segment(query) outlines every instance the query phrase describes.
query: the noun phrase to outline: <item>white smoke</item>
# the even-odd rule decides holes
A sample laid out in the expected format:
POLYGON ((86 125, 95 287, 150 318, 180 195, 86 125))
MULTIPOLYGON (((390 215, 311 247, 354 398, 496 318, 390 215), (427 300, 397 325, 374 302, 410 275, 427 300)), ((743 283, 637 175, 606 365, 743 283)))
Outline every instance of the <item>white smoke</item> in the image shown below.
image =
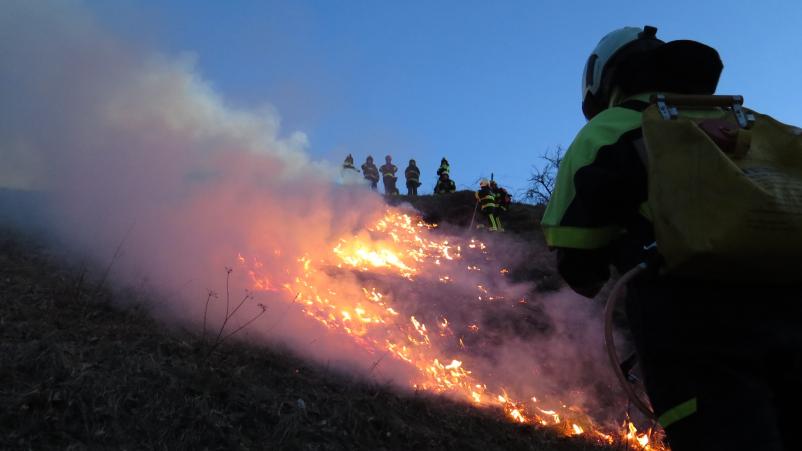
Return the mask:
MULTIPOLYGON (((0 7, 0 178, 3 185, 44 190, 50 203, 48 229, 74 251, 107 263, 118 247, 123 251, 112 268, 119 281, 132 284, 145 277, 165 301, 157 315, 199 323, 208 289, 224 293, 225 267, 235 265, 239 253, 260 257, 265 267, 277 270, 297 264, 297 257, 329 248, 341 236, 355 234, 383 214, 385 208, 381 198, 360 186, 339 186, 332 182, 339 177, 338 167, 308 157, 308 138, 301 132, 283 133, 277 112, 269 106, 247 111, 231 108, 198 74, 192 57, 145 52, 117 40, 79 4, 69 2, 4 1, 0 7)), ((565 327, 535 349, 508 336, 500 336, 491 347, 497 354, 484 370, 514 382, 522 393, 531 387, 556 392, 567 375, 546 371, 548 365, 570 369, 572 362, 589 359, 567 343, 565 327), (528 363, 533 357, 553 361, 528 363), (562 354, 565 361, 554 362, 562 354)), ((358 367, 369 368, 378 357, 309 320, 296 309, 286 307, 292 296, 281 291, 259 294, 272 310, 265 321, 253 327, 262 335, 277 336, 321 360, 345 360, 358 367)), ((385 361, 380 371, 390 379, 409 381, 411 368, 385 361)), ((353 275, 328 280, 340 292, 358 292, 353 275)), ((235 270, 231 298, 238 299, 249 281, 235 270)), ((579 344, 594 343, 587 331, 578 326, 579 344)), ((209 315, 219 323, 221 304, 219 299, 209 315)), ((531 289, 504 285, 498 290, 519 292, 531 289)), ((257 310, 255 304, 244 311, 241 318, 250 318, 257 310)), ((417 297, 417 287, 398 289, 417 297)), ((474 289, 472 278, 462 290, 474 289)), ((442 293, 421 298, 437 299, 442 293)))
MULTIPOLYGON (((166 299, 161 312, 198 322, 208 288, 221 292, 227 266, 234 266, 239 251, 268 256, 266 264, 282 268, 307 251, 327 247, 336 236, 358 229, 384 210, 382 200, 365 190, 331 183, 340 175, 336 167, 309 158, 307 137, 303 132, 282 133, 278 114, 270 105, 247 111, 230 108, 197 72, 192 57, 149 53, 116 40, 81 5, 71 2, 10 2, 0 5, 0 93, 0 155, 3 186, 44 190, 48 199, 48 230, 74 251, 106 264, 119 246, 123 254, 114 261, 113 272, 121 282, 134 283, 145 277, 166 299)), ((235 298, 246 288, 244 277, 233 281, 235 298)))

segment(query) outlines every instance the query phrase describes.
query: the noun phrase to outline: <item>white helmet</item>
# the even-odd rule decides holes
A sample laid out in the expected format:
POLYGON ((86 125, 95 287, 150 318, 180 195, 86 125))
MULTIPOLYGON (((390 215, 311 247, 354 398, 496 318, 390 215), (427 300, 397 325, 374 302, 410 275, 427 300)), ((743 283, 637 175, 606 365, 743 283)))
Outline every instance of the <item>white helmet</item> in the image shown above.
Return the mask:
POLYGON ((489 186, 489 182, 487 179, 483 178, 481 178, 479 183, 480 187, 485 187, 489 186))
POLYGON ((612 31, 603 37, 587 60, 583 73, 582 82, 583 113, 588 120, 607 107, 612 87, 612 76, 615 68, 614 64, 635 53, 648 51, 661 45, 664 42, 656 38, 656 27, 647 26, 642 29, 638 27, 626 27, 612 31))
POLYGON ((603 37, 589 57, 584 69, 582 80, 582 107, 585 117, 589 120, 608 107, 613 89, 617 85, 632 94, 650 91, 662 91, 689 94, 714 94, 723 65, 717 52, 710 47, 694 41, 680 40, 666 43, 656 37, 657 28, 648 25, 643 28, 627 27, 612 31, 603 37))

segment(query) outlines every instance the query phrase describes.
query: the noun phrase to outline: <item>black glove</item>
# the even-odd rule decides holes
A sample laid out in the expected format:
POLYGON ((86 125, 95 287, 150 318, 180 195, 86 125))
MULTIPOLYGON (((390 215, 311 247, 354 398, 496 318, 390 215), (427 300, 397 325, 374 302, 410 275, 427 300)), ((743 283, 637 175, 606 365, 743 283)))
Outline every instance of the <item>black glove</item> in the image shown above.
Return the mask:
POLYGON ((583 249, 557 248, 557 263, 558 271, 567 284, 576 292, 581 295, 590 298, 595 297, 610 277, 609 263, 610 257, 608 248, 588 250, 583 249))

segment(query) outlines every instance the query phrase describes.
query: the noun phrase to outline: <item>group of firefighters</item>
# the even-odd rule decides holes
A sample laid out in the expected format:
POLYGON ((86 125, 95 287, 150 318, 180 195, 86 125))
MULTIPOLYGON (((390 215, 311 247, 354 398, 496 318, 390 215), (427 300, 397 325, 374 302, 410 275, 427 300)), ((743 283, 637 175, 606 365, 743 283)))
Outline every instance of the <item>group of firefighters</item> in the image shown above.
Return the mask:
MULTIPOLYGON (((371 189, 377 190, 379 179, 383 182, 385 195, 401 195, 396 185, 398 167, 392 163, 392 157, 388 154, 385 158, 385 164, 380 167, 375 166, 372 156, 367 156, 366 161, 360 166, 363 177, 370 185, 371 189)), ((450 166, 446 158, 442 158, 441 163, 437 171, 438 181, 434 189, 434 194, 452 193, 456 191, 456 183, 450 179, 450 166)), ((420 178, 420 171, 414 159, 410 159, 408 165, 404 171, 408 196, 418 196, 418 189, 421 185, 420 178)), ((348 154, 343 163, 343 169, 344 173, 358 174, 360 170, 355 167, 352 155, 348 154)))
MULTIPOLYGON (((493 180, 481 179, 479 189, 475 193, 476 205, 487 220, 487 225, 479 224, 480 229, 486 227, 490 231, 504 232, 501 218, 506 212, 512 199, 507 190, 501 187, 493 180)), ((388 154, 385 158, 385 164, 380 167, 375 166, 372 156, 367 156, 366 161, 361 166, 361 171, 364 179, 369 182, 371 189, 377 190, 379 179, 383 182, 385 194, 391 196, 400 194, 396 184, 398 167, 392 163, 392 157, 388 154)), ((450 164, 446 158, 442 158, 437 171, 438 180, 433 191, 434 194, 444 194, 456 192, 456 184, 450 177, 450 164)), ((420 178, 420 171, 414 159, 410 159, 408 165, 404 171, 408 196, 418 196, 417 188, 421 185, 420 178)), ((353 156, 349 153, 343 163, 343 171, 347 174, 358 174, 360 170, 355 167, 353 156)))

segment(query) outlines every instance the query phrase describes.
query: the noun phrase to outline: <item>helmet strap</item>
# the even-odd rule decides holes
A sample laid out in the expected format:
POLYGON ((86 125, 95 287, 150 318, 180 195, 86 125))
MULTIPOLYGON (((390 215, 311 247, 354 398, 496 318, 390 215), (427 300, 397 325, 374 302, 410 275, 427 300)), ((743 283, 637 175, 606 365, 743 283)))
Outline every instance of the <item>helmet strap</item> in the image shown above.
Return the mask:
POLYGON ((585 118, 589 121, 598 114, 606 108, 606 106, 601 104, 601 103, 594 94, 588 92, 585 97, 582 104, 582 110, 585 118))

